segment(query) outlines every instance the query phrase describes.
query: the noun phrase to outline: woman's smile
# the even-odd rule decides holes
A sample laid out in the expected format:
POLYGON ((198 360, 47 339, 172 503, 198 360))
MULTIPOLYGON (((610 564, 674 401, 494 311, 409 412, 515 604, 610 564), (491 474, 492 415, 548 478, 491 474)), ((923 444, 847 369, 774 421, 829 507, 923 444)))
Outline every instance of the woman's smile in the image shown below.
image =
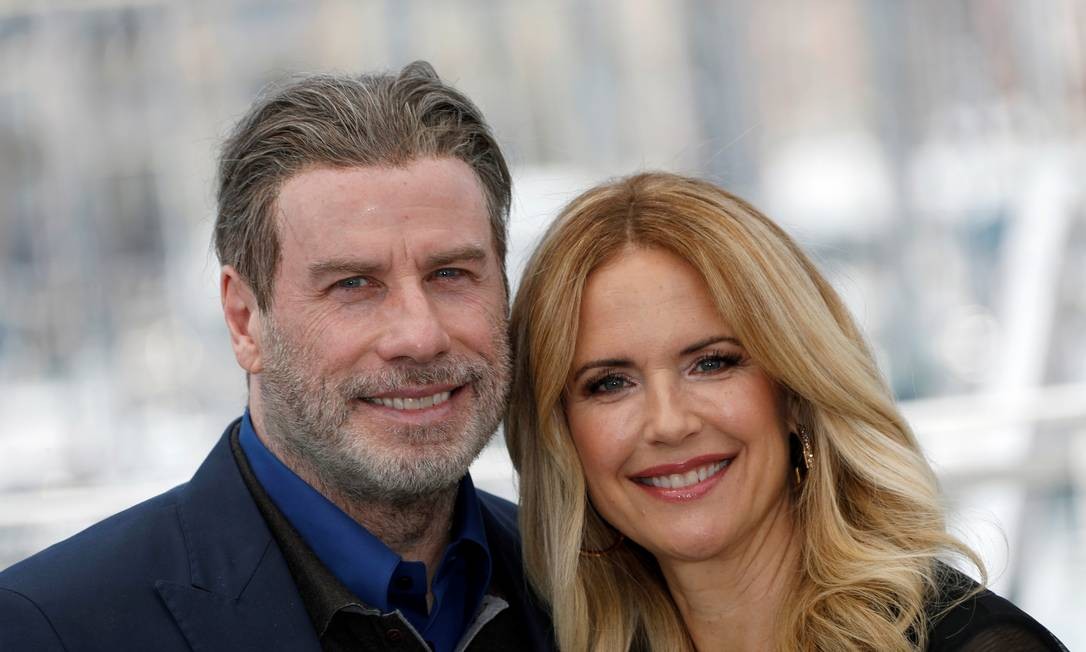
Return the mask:
POLYGON ((646 469, 630 478, 651 496, 670 502, 686 502, 696 500, 706 495, 723 476, 734 457, 718 454, 697 457, 682 463, 662 465, 646 469))

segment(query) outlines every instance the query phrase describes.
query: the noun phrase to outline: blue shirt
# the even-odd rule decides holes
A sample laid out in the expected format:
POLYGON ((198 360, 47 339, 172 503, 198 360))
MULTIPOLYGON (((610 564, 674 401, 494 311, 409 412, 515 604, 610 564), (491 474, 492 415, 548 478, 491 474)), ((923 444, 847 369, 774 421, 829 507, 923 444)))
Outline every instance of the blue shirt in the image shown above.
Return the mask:
POLYGON ((469 475, 461 481, 456 501, 449 544, 433 578, 433 606, 427 611, 427 577, 425 563, 405 560, 298 476, 267 449, 256 434, 247 409, 240 427, 239 441, 255 475, 271 499, 323 564, 364 603, 385 613, 399 611, 436 652, 452 652, 475 615, 490 581, 491 561, 477 496, 469 475))

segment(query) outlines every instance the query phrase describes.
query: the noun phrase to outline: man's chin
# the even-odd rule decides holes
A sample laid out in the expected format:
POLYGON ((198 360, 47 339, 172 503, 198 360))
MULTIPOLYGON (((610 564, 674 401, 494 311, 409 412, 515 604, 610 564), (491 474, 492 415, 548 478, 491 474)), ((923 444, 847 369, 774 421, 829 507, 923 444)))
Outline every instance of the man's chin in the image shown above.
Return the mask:
POLYGON ((394 415, 380 415, 376 419, 366 406, 353 411, 340 428, 340 440, 347 446, 358 446, 361 450, 376 454, 395 456, 410 456, 436 454, 438 450, 452 451, 471 446, 475 428, 470 415, 452 414, 440 420, 394 415))
POLYGON ((319 471, 324 483, 356 500, 404 503, 430 497, 454 488, 467 472, 471 461, 466 450, 451 451, 444 447, 426 446, 412 446, 378 454, 359 455, 356 451, 344 451, 342 457, 319 471))
POLYGON ((448 482, 455 483, 467 473, 469 467, 495 433, 481 435, 479 427, 470 421, 440 428, 397 425, 384 428, 381 432, 375 432, 372 421, 367 420, 362 428, 354 423, 344 424, 339 433, 339 442, 323 455, 334 467, 341 467, 336 474, 348 472, 362 475, 379 484, 392 486, 425 484, 428 476, 439 486, 448 482))

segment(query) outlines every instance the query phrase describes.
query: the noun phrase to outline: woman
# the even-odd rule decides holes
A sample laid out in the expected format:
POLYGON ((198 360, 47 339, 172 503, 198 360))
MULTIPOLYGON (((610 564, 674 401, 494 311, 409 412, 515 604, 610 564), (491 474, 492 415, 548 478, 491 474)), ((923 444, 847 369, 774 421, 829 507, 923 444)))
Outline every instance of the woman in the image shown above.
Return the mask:
POLYGON ((555 221, 528 265, 511 315, 516 364, 506 436, 520 479, 522 532, 529 575, 552 609, 559 645, 565 650, 765 650, 1060 649, 1058 642, 1032 619, 939 561, 957 557, 982 570, 977 555, 946 532, 935 478, 876 369, 872 356, 839 298, 787 234, 749 205, 708 183, 668 174, 641 174, 595 188, 575 199, 555 221))

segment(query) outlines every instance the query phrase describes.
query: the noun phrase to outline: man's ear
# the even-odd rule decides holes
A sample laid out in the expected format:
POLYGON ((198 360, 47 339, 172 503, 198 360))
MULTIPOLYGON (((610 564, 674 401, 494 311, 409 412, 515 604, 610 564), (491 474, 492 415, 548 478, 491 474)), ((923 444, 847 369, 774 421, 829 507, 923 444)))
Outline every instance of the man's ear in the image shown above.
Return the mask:
POLYGON ((221 273, 220 285, 221 301, 225 320, 230 333, 232 347, 237 361, 241 367, 251 374, 256 374, 262 371, 261 327, 262 313, 258 306, 255 295, 249 285, 231 265, 223 265, 221 273))

